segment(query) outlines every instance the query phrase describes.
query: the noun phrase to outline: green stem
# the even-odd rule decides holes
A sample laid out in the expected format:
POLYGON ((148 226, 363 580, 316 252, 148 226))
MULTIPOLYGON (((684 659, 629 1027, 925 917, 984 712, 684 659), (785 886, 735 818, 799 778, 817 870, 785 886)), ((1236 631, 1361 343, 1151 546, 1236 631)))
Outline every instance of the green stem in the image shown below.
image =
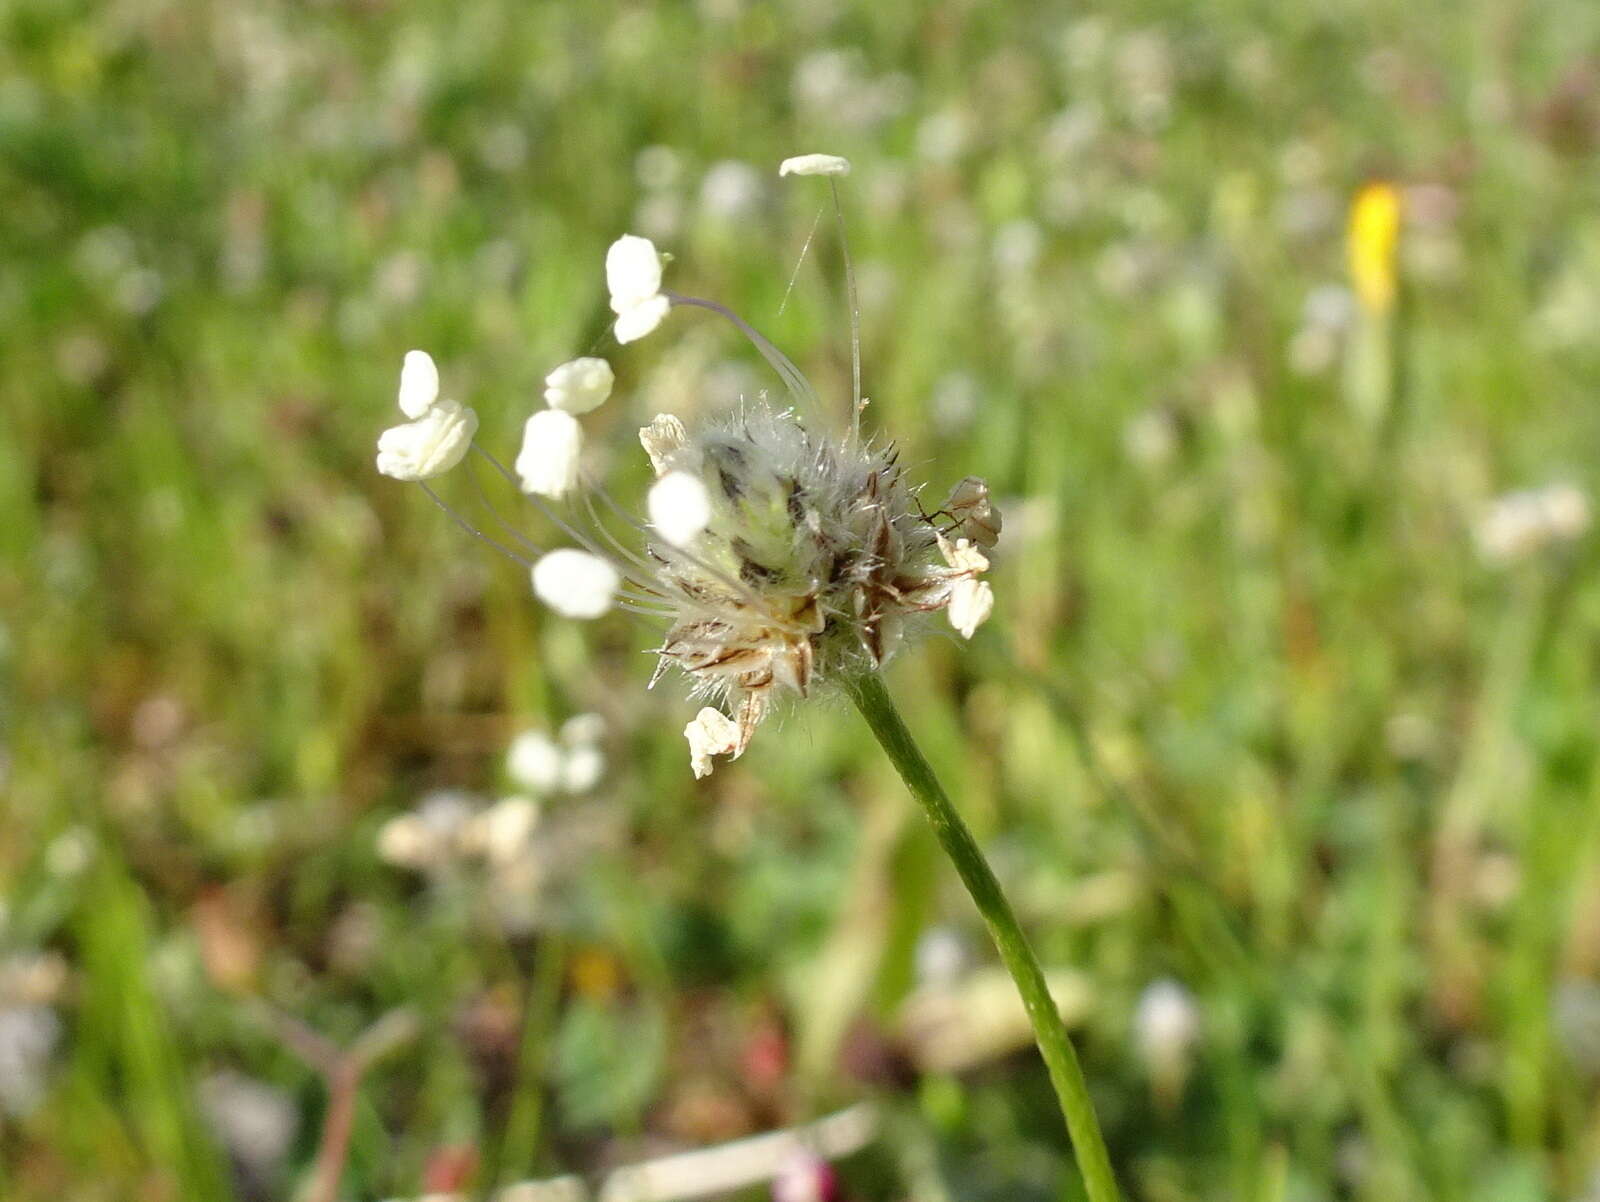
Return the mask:
POLYGON ((1082 1070, 1038 962, 998 882, 970 832, 910 734, 879 676, 865 673, 846 682, 848 692, 912 794, 924 808, 942 846, 956 868, 985 921, 998 951, 1020 994, 1062 1110, 1090 1202, 1119 1202, 1119 1193, 1082 1070))

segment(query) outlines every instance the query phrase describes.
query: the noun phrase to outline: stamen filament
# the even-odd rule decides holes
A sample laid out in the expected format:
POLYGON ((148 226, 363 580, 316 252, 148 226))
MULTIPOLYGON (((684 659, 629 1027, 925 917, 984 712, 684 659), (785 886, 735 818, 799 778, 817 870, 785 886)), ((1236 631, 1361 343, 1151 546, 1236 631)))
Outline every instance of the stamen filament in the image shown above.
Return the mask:
POLYGON ((569 523, 558 514, 537 495, 524 493, 515 476, 489 452, 474 444, 474 448, 522 495, 538 508, 544 516, 588 552, 616 567, 623 579, 636 584, 643 583, 630 574, 625 566, 617 564, 610 555, 585 534, 569 523))
POLYGON ((798 399, 820 407, 814 391, 796 365, 773 344, 730 309, 716 302, 700 298, 665 292, 664 294, 672 303, 700 307, 720 314, 732 323, 742 332, 783 379, 788 389, 798 399))
POLYGON ((439 508, 443 511, 465 532, 490 546, 513 561, 526 568, 531 569, 532 561, 506 547, 474 526, 440 497, 426 481, 418 481, 420 486, 439 508))
POLYGON ((849 250, 844 217, 836 178, 830 177, 829 182, 836 217, 845 272, 848 305, 850 312, 851 351, 853 394, 851 425, 853 439, 858 443, 860 438, 861 414, 863 409, 859 299, 852 259, 849 250))

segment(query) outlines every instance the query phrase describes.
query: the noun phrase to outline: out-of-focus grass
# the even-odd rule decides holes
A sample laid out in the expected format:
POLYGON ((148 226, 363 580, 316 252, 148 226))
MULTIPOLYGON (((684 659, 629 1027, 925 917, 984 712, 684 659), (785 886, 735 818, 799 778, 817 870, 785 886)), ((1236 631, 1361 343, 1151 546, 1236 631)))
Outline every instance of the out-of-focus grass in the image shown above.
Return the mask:
MULTIPOLYGON (((891 673, 910 720, 997 858, 1049 965, 1076 968, 1093 987, 1081 1037, 1116 1159, 1138 1198, 1581 1198, 1600 1153, 1600 870, 1593 552, 1584 542, 1493 571, 1473 554, 1471 523, 1496 492, 1562 478, 1593 487, 1600 285, 1594 5, 1138 4, 1068 13, 1032 5, 255 4, 19 3, 0 19, 0 709, 6 729, 0 938, 10 981, 54 954, 67 972, 46 999, 64 1025, 36 1098, 0 1116, 0 1192, 19 1199, 223 1197, 227 1162, 200 1100, 225 1071, 274 1086, 301 1116, 283 1165, 263 1170, 259 1196, 281 1196, 309 1165, 323 1100, 313 1078, 251 1018, 259 998, 342 1041, 402 1003, 425 1016, 426 1036, 374 1072, 357 1117, 346 1195, 372 1198, 440 1182, 441 1149, 476 1148, 484 1178, 593 1167, 669 1140, 712 1143, 872 1092, 897 1113, 881 1148, 847 1170, 860 1197, 1073 1197, 1039 1070, 1025 1058, 912 1082, 882 1041, 928 927, 953 928, 980 962, 984 944, 889 774, 843 709, 814 705, 764 729, 747 758, 694 787, 677 733, 691 708, 672 687, 644 693, 651 633, 617 619, 575 630, 534 605, 521 572, 460 539, 421 495, 371 471, 402 351, 424 344, 506 454, 551 364, 609 342, 599 262, 624 229, 656 236, 684 289, 726 300, 795 354, 827 396, 849 387, 833 235, 825 228, 783 305, 817 195, 772 179, 779 157, 820 148, 854 158, 846 197, 863 286, 869 412, 936 492, 971 471, 1008 499, 995 620, 969 648, 932 638, 891 673), (548 803, 551 822, 605 806, 622 825, 549 891, 532 930, 500 931, 472 874, 432 882, 379 860, 375 833, 432 786, 503 791, 500 756, 514 731, 593 708, 607 717, 608 773, 596 797, 548 803), (1406 397, 1383 433, 1345 401, 1344 207, 1369 174, 1405 188, 1406 397), (1186 984, 1203 1027, 1183 1092, 1163 1106, 1134 1047, 1135 999, 1160 976, 1186 984)), ((644 480, 631 430, 660 407, 691 413, 764 376, 723 329, 679 312, 662 333, 616 356, 620 394, 591 420, 625 489, 644 480)))

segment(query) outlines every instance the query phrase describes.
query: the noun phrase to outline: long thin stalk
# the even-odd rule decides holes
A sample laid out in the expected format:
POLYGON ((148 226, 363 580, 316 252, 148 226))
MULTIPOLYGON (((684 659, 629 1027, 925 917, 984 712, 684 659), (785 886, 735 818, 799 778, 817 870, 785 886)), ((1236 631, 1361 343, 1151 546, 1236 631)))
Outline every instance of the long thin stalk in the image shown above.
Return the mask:
POLYGON ((910 791, 925 810, 938 838, 978 908, 1021 997, 1061 1107, 1090 1202, 1118 1202, 1120 1196, 1100 1128, 1077 1057, 1038 962, 1000 886, 971 833, 910 734, 879 676, 865 673, 846 682, 849 694, 910 791))

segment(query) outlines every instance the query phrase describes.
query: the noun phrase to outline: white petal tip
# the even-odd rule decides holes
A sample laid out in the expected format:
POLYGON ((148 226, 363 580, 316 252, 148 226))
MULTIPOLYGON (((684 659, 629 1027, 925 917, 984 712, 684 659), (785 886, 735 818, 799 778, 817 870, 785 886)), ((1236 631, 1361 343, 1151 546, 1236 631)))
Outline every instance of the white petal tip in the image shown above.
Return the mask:
POLYGON ((420 419, 432 408, 438 397, 440 385, 437 367, 431 356, 425 351, 413 349, 404 356, 398 391, 398 403, 402 412, 409 418, 420 419))
POLYGON ((582 430, 576 418, 563 409, 553 408, 536 412, 525 422, 523 443, 513 464, 524 492, 558 500, 576 487, 582 446, 582 430))
POLYGON ((648 495, 648 511, 652 523, 661 537, 674 546, 685 547, 707 528, 711 521, 712 511, 709 493, 699 478, 685 471, 676 470, 665 473, 651 488, 648 495))
POLYGON ((592 411, 608 399, 614 385, 614 373, 609 363, 602 358, 582 357, 560 365, 546 376, 544 398, 548 406, 576 415, 592 411))
POLYGON ((845 157, 828 154, 814 153, 787 158, 779 165, 779 176, 783 177, 792 175, 805 176, 817 175, 837 177, 847 175, 851 169, 849 161, 845 157))
POLYGON ((417 420, 385 430, 378 439, 376 465, 379 472, 392 478, 410 482, 431 479, 453 468, 466 454, 478 427, 478 418, 474 411, 453 401, 444 401, 432 407, 417 420))
POLYGON ((534 593, 551 608, 563 616, 578 619, 598 618, 609 610, 621 581, 616 568, 607 560, 585 551, 563 547, 544 556, 531 569, 534 593))
POLYGON ((614 325, 614 334, 619 344, 626 344, 639 340, 655 330, 665 318, 670 308, 670 302, 665 296, 655 295, 627 306, 619 312, 614 325))
POLYGON ((737 756, 739 745, 739 726, 732 720, 711 706, 700 709, 695 717, 683 730, 689 745, 692 770, 696 779, 701 779, 711 774, 715 766, 713 757, 721 755, 737 756))

